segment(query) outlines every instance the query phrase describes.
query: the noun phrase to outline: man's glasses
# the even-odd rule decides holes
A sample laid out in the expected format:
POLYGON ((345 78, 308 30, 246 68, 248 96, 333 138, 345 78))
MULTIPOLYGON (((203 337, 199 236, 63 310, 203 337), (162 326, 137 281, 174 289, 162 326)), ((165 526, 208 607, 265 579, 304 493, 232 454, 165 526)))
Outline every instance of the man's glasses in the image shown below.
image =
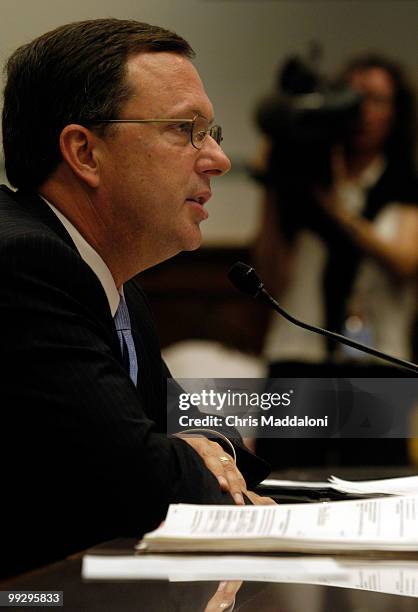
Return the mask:
POLYGON ((191 119, 120 119, 98 120, 93 120, 92 123, 170 123, 175 124, 178 129, 185 134, 188 134, 191 144, 197 149, 201 149, 205 140, 208 135, 215 140, 218 145, 220 145, 223 139, 222 134, 222 128, 218 125, 210 126, 209 121, 204 117, 200 115, 196 115, 191 119))

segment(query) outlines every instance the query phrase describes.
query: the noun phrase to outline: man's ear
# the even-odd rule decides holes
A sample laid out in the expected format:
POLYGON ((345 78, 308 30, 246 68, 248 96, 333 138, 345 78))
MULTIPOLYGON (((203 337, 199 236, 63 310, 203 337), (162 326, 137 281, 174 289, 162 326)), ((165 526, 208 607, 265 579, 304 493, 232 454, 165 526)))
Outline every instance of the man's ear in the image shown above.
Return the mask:
POLYGON ((98 138, 87 128, 77 124, 71 124, 64 127, 60 135, 60 148, 62 156, 64 160, 78 178, 92 188, 96 188, 99 184, 100 174, 99 176, 98 149, 98 138))

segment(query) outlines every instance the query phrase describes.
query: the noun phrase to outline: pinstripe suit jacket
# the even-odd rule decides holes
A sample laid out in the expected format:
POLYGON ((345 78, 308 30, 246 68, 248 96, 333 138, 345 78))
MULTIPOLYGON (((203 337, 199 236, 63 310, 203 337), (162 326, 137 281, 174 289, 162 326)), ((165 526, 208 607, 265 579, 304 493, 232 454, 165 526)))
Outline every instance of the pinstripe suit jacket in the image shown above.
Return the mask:
MULTIPOLYGON (((9 556, 9 568, 13 567, 12 555, 19 550, 15 563, 19 568, 40 563, 103 540, 122 535, 138 535, 157 526, 165 516, 169 502, 231 503, 231 497, 220 493, 217 481, 205 467, 200 457, 185 442, 164 436, 166 415, 165 382, 168 371, 162 361, 151 312, 142 290, 132 280, 123 287, 130 312, 139 365, 138 386, 134 386, 123 366, 118 339, 104 290, 96 276, 79 255, 66 230, 44 202, 35 194, 12 192, 3 186, 0 190, 0 255, 1 277, 0 305, 2 330, 0 348, 2 369, 0 417, 5 438, 2 450, 6 489, 9 493, 2 522, 3 548, 9 556), (25 512, 25 530, 21 533, 22 521, 16 519, 18 509, 25 512)), ((266 465, 245 451, 238 442, 238 453, 245 476, 253 483, 266 476, 266 465)))

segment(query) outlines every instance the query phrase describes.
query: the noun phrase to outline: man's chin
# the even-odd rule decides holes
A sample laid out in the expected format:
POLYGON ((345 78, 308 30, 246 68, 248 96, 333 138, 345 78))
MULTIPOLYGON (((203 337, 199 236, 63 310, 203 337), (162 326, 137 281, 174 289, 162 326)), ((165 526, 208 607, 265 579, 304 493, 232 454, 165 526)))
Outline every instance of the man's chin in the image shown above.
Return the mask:
POLYGON ((185 251, 193 251, 198 249, 201 245, 203 241, 201 237, 199 240, 195 240, 194 242, 187 243, 189 244, 182 249, 185 251))
POLYGON ((196 250, 201 246, 203 239, 202 234, 198 225, 195 225, 192 231, 186 238, 184 242, 182 250, 185 251, 192 251, 196 250))

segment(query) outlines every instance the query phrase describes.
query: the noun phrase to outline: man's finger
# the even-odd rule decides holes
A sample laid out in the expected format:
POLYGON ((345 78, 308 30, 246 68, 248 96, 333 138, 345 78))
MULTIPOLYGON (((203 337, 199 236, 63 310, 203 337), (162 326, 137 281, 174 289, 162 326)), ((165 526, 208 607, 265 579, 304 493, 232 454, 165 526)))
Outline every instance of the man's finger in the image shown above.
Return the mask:
POLYGON ((224 471, 224 475, 228 482, 228 489, 236 504, 241 505, 245 504, 242 492, 246 492, 246 484, 244 479, 242 475, 236 466, 231 457, 228 462, 222 461, 224 471))
POLYGON ((257 494, 252 491, 247 491, 246 494, 250 500, 254 505, 276 505, 276 503, 272 498, 268 497, 261 496, 257 494))
POLYGON ((208 468, 217 478, 223 490, 229 492, 237 505, 244 505, 244 499, 241 491, 246 491, 246 483, 231 457, 222 451, 222 453, 217 455, 205 455, 205 462, 208 468))

